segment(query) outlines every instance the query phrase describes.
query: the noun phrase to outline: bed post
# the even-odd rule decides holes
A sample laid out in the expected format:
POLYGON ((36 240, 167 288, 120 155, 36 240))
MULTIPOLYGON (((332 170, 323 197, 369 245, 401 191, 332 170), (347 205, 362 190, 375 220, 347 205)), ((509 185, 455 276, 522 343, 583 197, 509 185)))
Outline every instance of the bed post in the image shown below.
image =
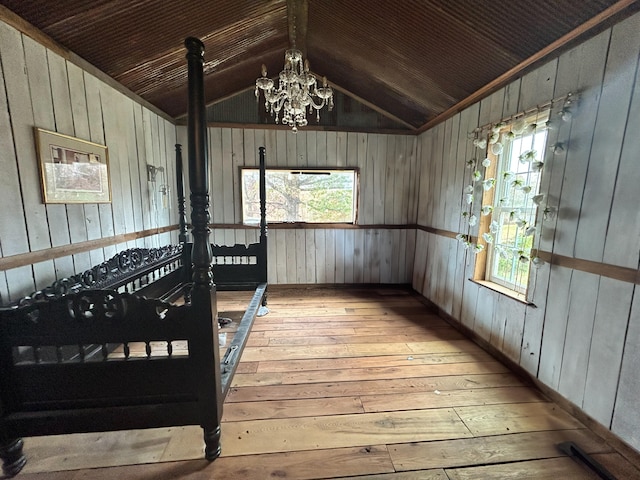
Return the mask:
MULTIPOLYGON (((265 147, 259 147, 259 186, 260 208, 260 255, 262 268, 260 281, 267 284, 267 233, 266 210, 266 182, 265 147)), ((267 305, 267 292, 265 291, 262 302, 263 307, 267 305)))
MULTIPOLYGON (((190 283, 191 279, 191 251, 188 242, 188 237, 186 215, 184 187, 183 169, 182 148, 182 144, 175 144, 176 162, 176 184, 178 204, 179 226, 179 243, 182 247, 182 276, 181 281, 186 285, 190 283)), ((190 303, 190 294, 187 287, 185 287, 184 295, 186 303, 190 303)))
POLYGON ((176 168, 177 190, 178 204, 179 226, 179 243, 183 245, 187 243, 188 235, 187 233, 186 220, 185 197, 184 192, 183 168, 182 149, 182 144, 175 144, 176 156, 176 168))
POLYGON ((200 405, 205 444, 205 457, 211 461, 220 456, 220 426, 223 396, 221 387, 220 362, 218 339, 216 292, 211 268, 212 254, 209 238, 209 218, 208 165, 206 113, 204 100, 203 69, 204 44, 197 38, 189 37, 184 41, 187 49, 189 102, 188 113, 188 145, 192 235, 193 239, 192 254, 192 275, 193 285, 191 297, 194 321, 198 330, 207 333, 193 345, 193 356, 200 372, 211 370, 200 382, 200 405))

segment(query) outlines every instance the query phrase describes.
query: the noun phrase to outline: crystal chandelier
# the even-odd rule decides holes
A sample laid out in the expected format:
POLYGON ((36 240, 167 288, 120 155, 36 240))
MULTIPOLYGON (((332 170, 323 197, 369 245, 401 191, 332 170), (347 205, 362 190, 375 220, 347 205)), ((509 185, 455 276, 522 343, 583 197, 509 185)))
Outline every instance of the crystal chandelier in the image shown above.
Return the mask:
POLYGON ((266 65, 262 64, 262 76, 256 80, 255 96, 259 100, 259 89, 264 91, 266 110, 274 116, 276 125, 280 120, 280 113, 282 109, 282 123, 292 127, 293 132, 297 132, 298 128, 307 125, 306 113, 316 112, 316 121, 320 120, 320 111, 326 104, 330 112, 333 107, 333 90, 328 86, 326 76, 322 80, 322 86, 318 86, 316 78, 309 70, 308 60, 303 61, 302 52, 294 48, 285 51, 285 68, 280 72, 277 90, 272 79, 267 77, 266 65))

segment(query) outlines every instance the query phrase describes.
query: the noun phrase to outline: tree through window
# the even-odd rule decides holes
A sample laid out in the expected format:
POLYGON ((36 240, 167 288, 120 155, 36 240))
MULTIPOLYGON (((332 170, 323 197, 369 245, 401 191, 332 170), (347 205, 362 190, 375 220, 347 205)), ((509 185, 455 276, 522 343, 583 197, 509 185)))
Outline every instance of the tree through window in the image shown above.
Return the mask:
MULTIPOLYGON (((266 211, 268 221, 272 223, 281 222, 330 223, 355 223, 357 199, 357 169, 328 169, 324 170, 298 169, 267 169, 265 178, 266 188, 266 211)), ((243 222, 250 224, 259 222, 259 170, 255 168, 242 168, 242 200, 243 222)))

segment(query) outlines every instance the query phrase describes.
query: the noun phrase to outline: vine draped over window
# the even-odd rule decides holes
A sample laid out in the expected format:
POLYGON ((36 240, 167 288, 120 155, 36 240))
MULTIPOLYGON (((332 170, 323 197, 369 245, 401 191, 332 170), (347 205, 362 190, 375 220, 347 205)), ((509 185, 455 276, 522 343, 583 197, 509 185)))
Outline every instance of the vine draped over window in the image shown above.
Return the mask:
POLYGON ((547 195, 541 191, 543 171, 554 155, 563 151, 564 143, 549 144, 548 130, 554 127, 554 122, 570 121, 575 98, 571 93, 536 108, 479 128, 472 132, 474 156, 465 160, 468 173, 468 183, 464 186, 462 215, 464 232, 457 235, 457 239, 470 251, 477 255, 474 279, 488 281, 502 286, 520 295, 526 295, 531 265, 539 266, 544 263, 537 255, 543 223, 555 215, 556 207, 548 203, 547 195), (555 103, 559 104, 556 119, 550 114, 555 103))

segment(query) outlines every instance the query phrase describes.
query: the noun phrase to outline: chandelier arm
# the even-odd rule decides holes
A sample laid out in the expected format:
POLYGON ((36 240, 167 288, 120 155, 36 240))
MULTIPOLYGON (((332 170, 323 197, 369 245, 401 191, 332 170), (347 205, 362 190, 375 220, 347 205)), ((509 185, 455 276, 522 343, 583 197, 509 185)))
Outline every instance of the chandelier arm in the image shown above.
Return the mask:
POLYGON ((313 107, 314 109, 318 110, 322 109, 325 105, 327 100, 323 98, 319 98, 320 102, 321 103, 317 104, 316 105, 314 97, 312 95, 308 94, 307 96, 310 101, 309 105, 313 107))

